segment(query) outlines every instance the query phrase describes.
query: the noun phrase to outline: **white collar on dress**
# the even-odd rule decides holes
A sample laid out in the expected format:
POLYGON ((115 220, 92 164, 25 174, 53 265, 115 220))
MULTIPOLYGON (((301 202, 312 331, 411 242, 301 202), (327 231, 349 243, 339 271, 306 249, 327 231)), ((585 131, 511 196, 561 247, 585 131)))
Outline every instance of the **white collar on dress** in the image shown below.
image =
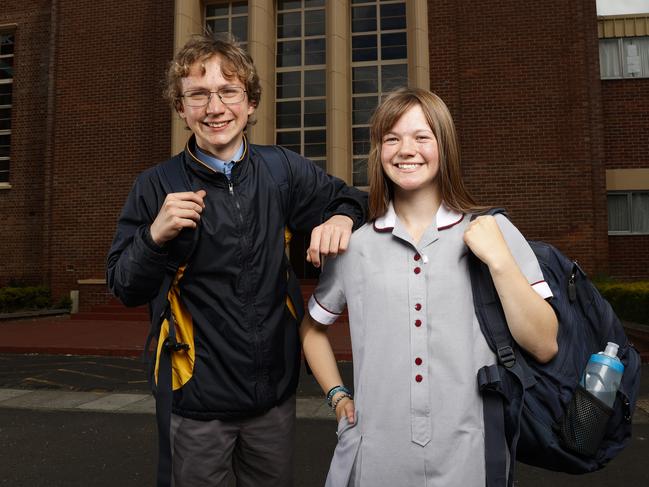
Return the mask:
MULTIPOLYGON (((442 202, 436 214, 436 222, 438 230, 444 230, 453 226, 460 222, 464 218, 464 214, 456 212, 457 211, 447 208, 442 202)), ((396 213, 392 201, 390 201, 387 211, 384 215, 376 219, 373 225, 375 230, 381 232, 392 231, 396 222, 396 213)))

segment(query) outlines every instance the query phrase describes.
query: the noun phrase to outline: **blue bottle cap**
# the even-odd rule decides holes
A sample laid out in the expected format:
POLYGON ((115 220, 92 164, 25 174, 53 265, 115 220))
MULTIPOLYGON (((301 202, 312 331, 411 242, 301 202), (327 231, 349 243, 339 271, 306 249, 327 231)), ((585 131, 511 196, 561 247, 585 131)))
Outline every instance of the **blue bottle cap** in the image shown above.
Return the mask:
POLYGON ((623 373, 624 369, 624 365, 622 363, 618 358, 614 358, 604 354, 592 354, 589 361, 593 362, 598 363, 609 366, 618 372, 623 373))

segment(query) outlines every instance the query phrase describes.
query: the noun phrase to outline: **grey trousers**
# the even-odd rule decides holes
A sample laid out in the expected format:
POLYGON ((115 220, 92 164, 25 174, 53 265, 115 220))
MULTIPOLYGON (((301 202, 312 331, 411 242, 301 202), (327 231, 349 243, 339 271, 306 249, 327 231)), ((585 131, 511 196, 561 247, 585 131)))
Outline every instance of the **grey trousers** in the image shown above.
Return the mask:
POLYGON ((295 426, 295 395, 279 406, 258 417, 234 421, 200 421, 173 415, 171 419, 172 467, 173 487, 292 487, 295 426))

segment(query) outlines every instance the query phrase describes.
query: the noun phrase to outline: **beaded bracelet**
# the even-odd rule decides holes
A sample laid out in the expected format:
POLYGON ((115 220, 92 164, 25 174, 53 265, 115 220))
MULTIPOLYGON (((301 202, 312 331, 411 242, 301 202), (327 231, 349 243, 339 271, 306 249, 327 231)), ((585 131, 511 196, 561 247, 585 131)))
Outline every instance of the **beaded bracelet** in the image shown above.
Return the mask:
POLYGON ((331 406, 334 412, 336 411, 336 408, 340 401, 345 398, 353 399, 352 395, 346 392, 341 392, 341 394, 332 402, 331 406))
POLYGON ((328 391, 327 396, 327 403, 331 408, 332 406, 332 400, 335 394, 339 392, 343 392, 351 396, 351 391, 348 389, 343 385, 338 385, 333 387, 328 391))

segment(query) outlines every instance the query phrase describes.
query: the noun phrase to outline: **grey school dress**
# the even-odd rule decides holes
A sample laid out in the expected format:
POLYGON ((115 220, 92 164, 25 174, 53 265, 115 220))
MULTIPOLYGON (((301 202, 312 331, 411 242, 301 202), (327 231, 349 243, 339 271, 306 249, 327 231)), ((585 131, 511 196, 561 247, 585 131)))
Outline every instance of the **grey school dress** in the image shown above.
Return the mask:
MULTIPOLYGON (((344 417, 338 425, 338 441, 326 483, 326 487, 364 487, 399 486, 444 487, 455 486, 470 487, 485 486, 483 410, 475 375, 482 365, 495 363, 495 358, 485 341, 474 313, 463 233, 471 218, 441 206, 436 216, 436 223, 426 230, 419 243, 414 244, 390 205, 387 214, 355 232, 347 253, 327 261, 309 306, 310 315, 319 323, 332 324, 347 304, 353 352, 355 402, 358 423, 350 425, 344 417)), ((514 258, 532 286, 544 299, 552 296, 533 253, 521 233, 505 218, 500 215, 496 218, 514 258)))

